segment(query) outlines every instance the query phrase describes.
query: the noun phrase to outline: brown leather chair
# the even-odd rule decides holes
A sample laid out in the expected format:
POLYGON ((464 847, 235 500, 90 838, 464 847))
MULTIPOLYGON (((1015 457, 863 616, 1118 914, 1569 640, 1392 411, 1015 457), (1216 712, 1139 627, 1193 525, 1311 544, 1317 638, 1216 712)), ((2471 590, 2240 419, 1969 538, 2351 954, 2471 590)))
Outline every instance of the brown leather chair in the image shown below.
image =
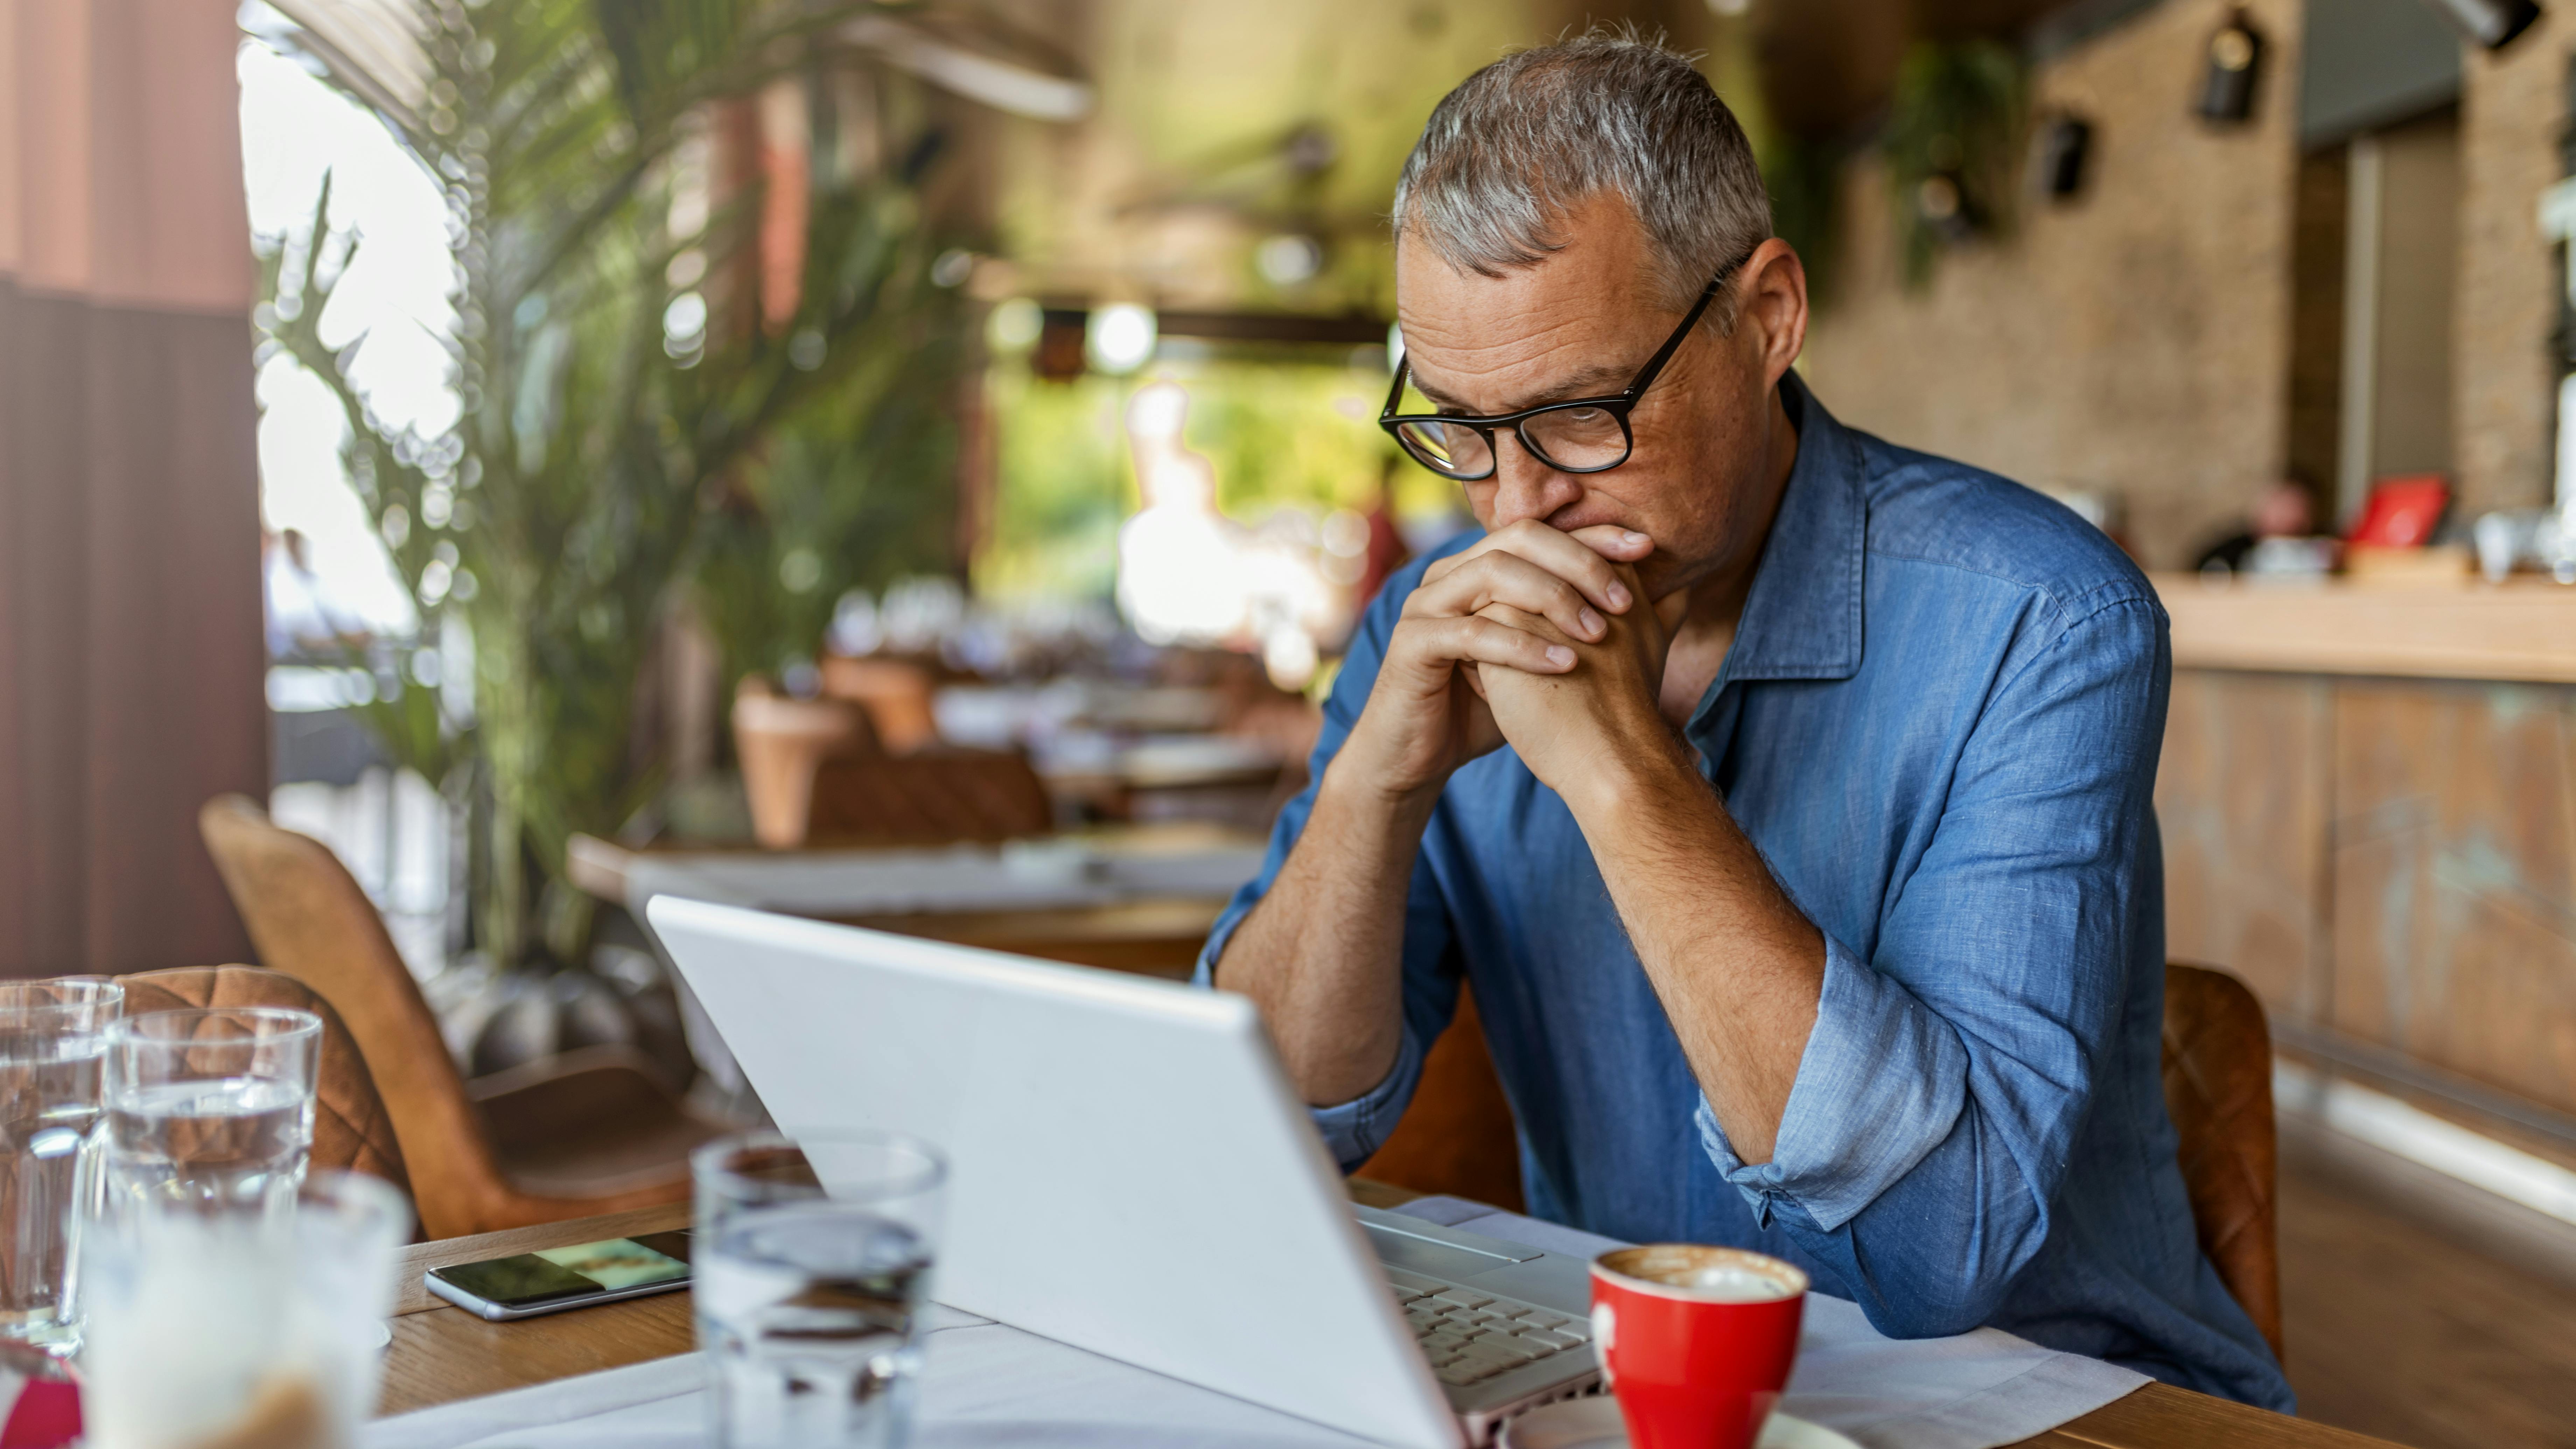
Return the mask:
POLYGON ((689 1195, 686 1153, 725 1127, 694 1115, 669 1094, 640 1053, 621 1047, 592 1047, 467 1084, 448 1051, 433 1015, 362 890, 326 845, 273 824, 255 802, 236 794, 211 800, 200 812, 201 833, 266 965, 295 977, 328 999, 348 1023, 395 1127, 425 1235, 442 1238, 682 1201, 689 1195))
POLYGON ((2271 1087, 2272 1056, 2264 1008, 2243 983, 2222 971, 2174 962, 2167 967, 2161 1072, 2167 1103, 2179 1137, 2178 1161, 2187 1187, 2200 1245, 2221 1279, 2279 1356, 2283 1350, 2277 1235, 2277 1138, 2271 1087))
POLYGON ((1521 1212, 1525 1204, 1514 1118, 1491 1062, 1473 996, 1462 981, 1456 1017, 1425 1057, 1422 1078, 1398 1126, 1359 1171, 1370 1179, 1422 1192, 1452 1195, 1521 1212))
POLYGON ((1047 834, 1054 829, 1053 806, 1043 781, 1026 758, 1017 752, 939 748, 900 756, 845 756, 822 760, 814 777, 806 843, 942 844, 963 841, 993 842, 1047 834))
MULTIPOLYGON (((2162 1075, 2168 1109, 2179 1134, 2179 1157, 2200 1245, 2233 1295, 2278 1355, 2282 1347, 2276 1224, 2276 1143, 2268 1030, 2261 1005, 2239 981, 2223 972, 2178 963, 2167 966, 2162 1075)), ((1459 1015, 1426 1057, 1423 1079, 1401 1123, 1360 1172, 1371 1179, 1427 1193, 1451 1194, 1519 1209, 1522 1200, 1514 1122, 1492 1067, 1472 1001, 1462 990, 1459 1015)))
POLYGON ((241 964, 173 969, 116 977, 126 992, 124 1012, 129 1018, 162 1011, 218 1007, 279 1007, 311 1011, 323 1020, 323 1033, 316 1087, 316 1110, 310 1160, 314 1167, 348 1170, 379 1177, 409 1192, 410 1185, 393 1124, 350 1029, 326 1000, 293 977, 241 964))
POLYGON ((740 681, 731 712, 732 731, 756 840, 767 849, 792 849, 804 843, 811 814, 817 771, 825 760, 839 756, 882 754, 865 712, 857 703, 840 699, 798 699, 780 695, 765 678, 753 674, 740 681))
POLYGON ((877 656, 860 658, 826 655, 820 662, 821 689, 827 697, 854 702, 865 709, 876 737, 886 750, 900 754, 931 747, 939 741, 933 705, 935 680, 929 667, 915 661, 877 656))
MULTIPOLYGON (((1054 825, 1053 803, 1043 781, 1021 753, 943 747, 928 733, 892 737, 873 721, 881 700, 871 696, 798 699, 781 696, 767 680, 754 674, 740 681, 731 713, 734 738, 757 842, 771 850, 830 845, 932 845, 966 841, 991 842, 1049 833, 1054 825)), ((916 666, 897 662, 843 659, 832 661, 844 674, 920 676, 923 721, 927 721, 927 676, 916 666)))

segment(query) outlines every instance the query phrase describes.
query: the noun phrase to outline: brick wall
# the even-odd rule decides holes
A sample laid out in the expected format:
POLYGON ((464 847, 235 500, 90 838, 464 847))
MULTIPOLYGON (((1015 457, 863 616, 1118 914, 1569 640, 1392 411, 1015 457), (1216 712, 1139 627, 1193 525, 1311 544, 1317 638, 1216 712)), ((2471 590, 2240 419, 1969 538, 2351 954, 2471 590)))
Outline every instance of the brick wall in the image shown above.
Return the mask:
MULTIPOLYGON (((2223 0, 2170 0, 2044 67, 2033 80, 2036 104, 2072 107, 2097 126, 2088 193, 2068 204, 2025 203, 2014 235, 1950 254, 1920 295, 1899 284, 1883 174, 1865 161, 1849 171, 1845 262, 1837 299, 1814 323, 1804 367, 1821 394, 1845 419, 1898 440, 1989 466, 2038 486, 2114 490, 2126 499, 2131 539, 2151 567, 2175 567, 2243 511, 2292 456, 2291 275, 2298 177, 2296 110, 2301 7, 2297 0, 2260 0, 2248 8, 2272 43, 2256 120, 2234 131, 2210 131, 2189 114, 2204 40, 2227 7, 2223 0)), ((2455 467, 2464 514, 2547 501, 2554 434, 2553 258, 2535 223, 2539 193, 2559 178, 2565 83, 2576 23, 2549 17, 2500 56, 2471 49, 2465 58, 2460 120, 2462 182, 2452 378, 2455 467)))
POLYGON ((2536 225, 2538 195, 2560 177, 2558 139, 2565 122, 2563 88, 2576 28, 2565 15, 2550 14, 2500 56, 2472 50, 2465 59, 2461 110, 2462 198, 2453 367, 2456 467, 2465 510, 2538 505, 2550 497, 2556 375, 2549 357, 2549 332, 2555 323, 2553 258, 2536 225))

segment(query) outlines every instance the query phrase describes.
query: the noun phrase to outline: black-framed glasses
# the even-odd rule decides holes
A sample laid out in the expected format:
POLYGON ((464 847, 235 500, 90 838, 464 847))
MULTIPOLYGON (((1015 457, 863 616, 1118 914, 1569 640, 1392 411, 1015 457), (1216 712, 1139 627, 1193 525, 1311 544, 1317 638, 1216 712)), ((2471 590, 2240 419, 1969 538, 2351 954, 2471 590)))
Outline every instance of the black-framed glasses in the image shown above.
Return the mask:
POLYGON ((1677 327, 1623 391, 1615 395, 1571 400, 1500 415, 1397 414, 1409 376, 1409 358, 1400 362, 1379 422, 1410 456, 1439 475, 1459 481, 1479 481, 1496 471, 1495 431, 1511 427, 1524 448, 1545 465, 1568 474, 1605 472, 1626 462, 1633 450, 1631 412, 1744 258, 1722 266, 1677 327))

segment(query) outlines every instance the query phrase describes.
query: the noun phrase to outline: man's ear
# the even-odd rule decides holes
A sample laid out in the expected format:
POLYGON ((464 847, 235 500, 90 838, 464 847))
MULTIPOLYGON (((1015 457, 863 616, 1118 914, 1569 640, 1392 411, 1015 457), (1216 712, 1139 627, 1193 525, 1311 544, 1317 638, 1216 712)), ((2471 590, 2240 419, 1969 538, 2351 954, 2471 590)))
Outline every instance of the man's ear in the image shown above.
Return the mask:
POLYGON ((1801 259, 1785 240, 1775 237, 1764 241, 1746 262, 1738 295, 1737 328, 1748 333, 1745 344, 1756 350, 1764 371, 1765 387, 1776 385, 1801 353, 1809 314, 1807 284, 1801 259))

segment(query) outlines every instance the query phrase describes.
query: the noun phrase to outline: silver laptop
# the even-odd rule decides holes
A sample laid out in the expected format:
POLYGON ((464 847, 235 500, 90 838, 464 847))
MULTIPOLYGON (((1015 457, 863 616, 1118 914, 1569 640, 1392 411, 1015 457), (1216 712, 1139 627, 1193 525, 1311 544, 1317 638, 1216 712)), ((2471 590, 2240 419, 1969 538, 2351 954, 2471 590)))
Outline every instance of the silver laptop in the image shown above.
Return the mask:
POLYGON ((1246 998, 1158 981, 664 896, 647 907, 654 931, 786 1133, 859 1128, 911 1131, 947 1149, 953 1175, 935 1295, 959 1308, 1383 1443, 1429 1449, 1484 1442, 1510 1413, 1596 1387, 1586 1263, 1354 1205, 1246 998))

